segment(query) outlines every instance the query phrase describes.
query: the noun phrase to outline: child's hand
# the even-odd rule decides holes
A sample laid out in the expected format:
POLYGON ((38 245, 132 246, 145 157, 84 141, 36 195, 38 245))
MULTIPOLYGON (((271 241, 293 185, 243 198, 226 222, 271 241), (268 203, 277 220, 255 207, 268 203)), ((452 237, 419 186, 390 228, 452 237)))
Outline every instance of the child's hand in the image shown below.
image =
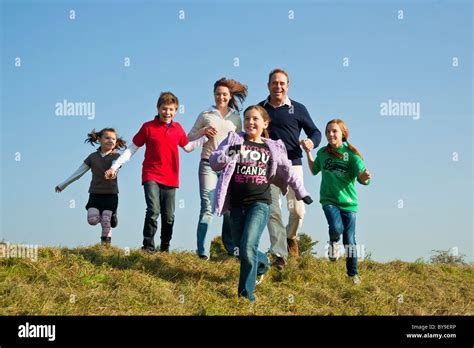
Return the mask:
POLYGON ((305 152, 310 152, 314 149, 314 145, 312 141, 309 139, 303 139, 305 140, 301 140, 300 143, 303 148, 305 152))
POLYGON ((59 193, 63 191, 61 190, 63 189, 59 188, 59 186, 56 186, 55 188, 55 192, 59 193))
POLYGON ((104 175, 105 179, 115 179, 116 177, 116 171, 113 169, 111 168, 107 170, 104 175))
POLYGON ((313 204, 313 201, 311 197, 310 196, 306 196, 302 199, 305 204, 310 205, 312 202, 313 204))
POLYGON ((217 135, 217 129, 212 126, 210 126, 205 128, 205 135, 209 138, 213 137, 217 135))
POLYGON ((366 168, 363 172, 359 173, 359 177, 360 181, 364 184, 367 184, 369 179, 371 178, 371 176, 368 170, 366 168))

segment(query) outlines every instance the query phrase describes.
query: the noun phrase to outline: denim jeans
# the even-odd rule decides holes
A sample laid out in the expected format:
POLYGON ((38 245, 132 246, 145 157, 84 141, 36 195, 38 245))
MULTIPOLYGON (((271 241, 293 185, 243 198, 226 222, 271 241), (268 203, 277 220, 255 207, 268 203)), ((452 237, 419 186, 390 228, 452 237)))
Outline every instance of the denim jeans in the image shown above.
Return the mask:
POLYGON ((175 202, 175 196, 176 188, 159 184, 154 181, 146 181, 143 186, 144 186, 145 198, 147 206, 143 232, 143 247, 149 250, 155 251, 154 237, 157 229, 157 220, 161 212, 161 247, 168 247, 172 236, 174 220, 175 202))
MULTIPOLYGON (((208 161, 200 161, 199 168, 199 181, 201 204, 199 219, 197 230, 197 255, 207 255, 208 251, 206 249, 206 236, 213 217, 213 207, 215 196, 215 191, 220 172, 213 171, 208 161)), ((221 236, 225 248, 228 254, 233 255, 234 251, 234 245, 232 241, 230 217, 230 212, 223 213, 223 220, 221 236)))
MULTIPOLYGON (((288 194, 286 195, 287 203, 287 208, 289 213, 288 224, 285 226, 282 218, 281 203, 281 191, 276 185, 271 185, 272 203, 270 207, 270 216, 268 224, 268 228, 271 246, 270 249, 271 254, 283 258, 287 260, 288 256, 287 243, 287 239, 295 239, 302 225, 305 212, 304 201, 297 201, 295 193, 291 187, 288 188, 288 194)), ((303 167, 300 165, 293 165, 293 169, 299 178, 303 181, 303 167)))
POLYGON ((329 227, 329 236, 331 242, 335 241, 335 242, 339 241, 341 233, 343 236, 343 242, 346 253, 346 261, 347 275, 352 276, 358 274, 357 265, 357 253, 355 236, 356 214, 355 212, 345 211, 334 205, 323 205, 323 210, 327 219, 329 227))
POLYGON ((238 289, 238 296, 242 296, 246 297, 253 302, 255 301, 254 291, 256 284, 256 277, 266 272, 269 267, 268 259, 264 253, 258 250, 258 247, 261 236, 268 222, 270 206, 263 202, 256 202, 248 206, 238 207, 232 207, 230 213, 232 238, 235 246, 239 247, 238 251, 240 262, 240 273, 238 289))

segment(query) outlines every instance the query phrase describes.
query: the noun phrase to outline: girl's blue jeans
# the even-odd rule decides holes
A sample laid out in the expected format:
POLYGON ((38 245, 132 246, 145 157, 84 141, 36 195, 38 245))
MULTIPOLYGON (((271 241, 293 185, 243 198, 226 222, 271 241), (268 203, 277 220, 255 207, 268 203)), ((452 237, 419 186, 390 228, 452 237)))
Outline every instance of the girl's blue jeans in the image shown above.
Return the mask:
POLYGON ((351 276, 358 274, 357 265, 357 252, 355 236, 356 214, 355 212, 345 211, 334 205, 323 205, 323 209, 328 223, 330 242, 338 242, 342 233, 343 241, 345 250, 347 274, 351 276))
POLYGON ((261 236, 268 222, 270 208, 267 203, 260 202, 256 202, 247 206, 237 207, 232 207, 230 212, 232 237, 234 245, 238 247, 238 254, 240 261, 240 273, 238 289, 238 295, 246 297, 253 302, 255 301, 254 291, 256 284, 256 277, 265 273, 269 267, 269 262, 267 256, 262 252, 258 250, 258 247, 261 236))

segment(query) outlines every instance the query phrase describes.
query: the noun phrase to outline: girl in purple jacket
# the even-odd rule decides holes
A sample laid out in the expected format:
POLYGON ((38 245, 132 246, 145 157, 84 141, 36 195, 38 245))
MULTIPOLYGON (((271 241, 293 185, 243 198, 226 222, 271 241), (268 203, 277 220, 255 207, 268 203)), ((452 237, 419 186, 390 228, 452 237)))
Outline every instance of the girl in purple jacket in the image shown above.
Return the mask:
POLYGON ((244 132, 236 133, 230 131, 227 137, 211 155, 209 159, 212 169, 216 171, 222 171, 217 184, 215 199, 215 211, 218 216, 230 210, 231 228, 232 239, 235 246, 235 254, 240 258, 240 275, 238 289, 238 295, 248 298, 251 302, 255 302, 254 290, 256 285, 262 281, 264 273, 268 270, 268 260, 265 254, 257 249, 261 236, 269 218, 269 206, 271 202, 270 183, 278 186, 285 195, 288 190, 289 184, 295 192, 297 200, 303 200, 307 205, 313 201, 293 171, 291 163, 288 159, 285 146, 281 140, 270 140, 267 131, 270 120, 269 115, 263 107, 257 105, 248 107, 244 113, 244 132))

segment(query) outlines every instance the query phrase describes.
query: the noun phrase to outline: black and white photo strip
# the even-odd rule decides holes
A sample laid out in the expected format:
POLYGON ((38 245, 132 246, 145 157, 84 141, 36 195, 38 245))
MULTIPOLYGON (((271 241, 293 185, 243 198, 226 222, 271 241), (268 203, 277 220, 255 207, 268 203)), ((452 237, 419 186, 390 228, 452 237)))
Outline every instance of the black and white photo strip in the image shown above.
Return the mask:
POLYGON ((0 348, 29 345, 217 345, 358 346, 377 345, 472 346, 474 342, 473 139, 473 0, 177 0, 0 0, 1 44, 1 113, 0 348))

